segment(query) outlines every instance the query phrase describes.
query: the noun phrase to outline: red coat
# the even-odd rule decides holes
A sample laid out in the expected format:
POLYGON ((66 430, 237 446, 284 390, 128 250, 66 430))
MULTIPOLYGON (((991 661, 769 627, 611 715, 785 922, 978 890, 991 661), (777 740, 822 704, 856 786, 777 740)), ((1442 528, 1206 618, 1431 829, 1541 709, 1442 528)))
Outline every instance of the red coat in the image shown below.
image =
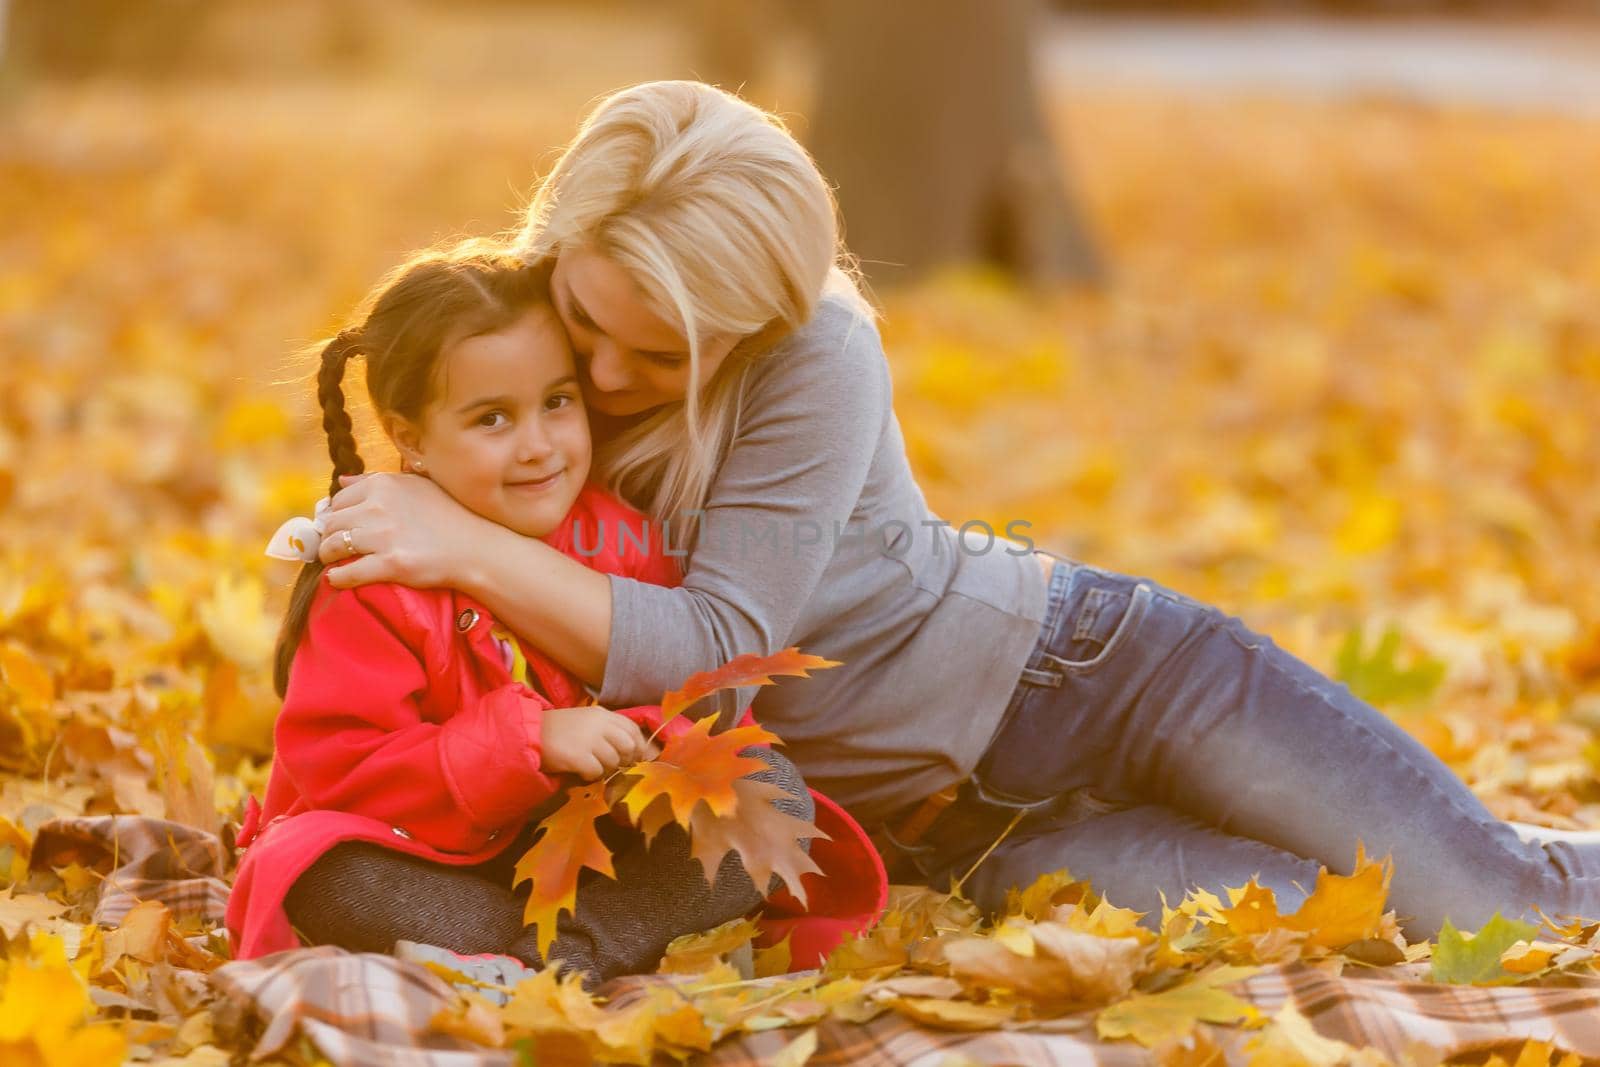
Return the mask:
MULTIPOLYGON (((316 594, 275 730, 276 756, 263 806, 251 799, 237 845, 244 850, 225 919, 235 959, 251 958, 300 945, 282 906, 292 882, 335 843, 363 840, 443 864, 472 865, 493 858, 515 839, 535 809, 568 783, 540 769, 540 727, 544 710, 589 702, 577 679, 536 651, 526 656, 541 693, 515 682, 491 631, 496 624, 484 607, 459 592, 384 583, 337 591, 324 580, 316 594)), ((885 905, 888 886, 882 863, 861 827, 837 805, 813 791, 817 824, 832 840, 813 840, 810 854, 825 876, 805 875, 809 908, 782 890, 763 903, 761 944, 790 936, 793 967, 813 967, 844 937, 875 921, 885 905)), ((655 537, 648 554, 616 533, 625 522, 637 532, 643 517, 603 491, 586 486, 562 526, 545 542, 596 569, 662 584, 677 584, 677 568, 655 537), (584 556, 571 544, 574 519, 586 549, 604 528, 601 552, 584 556)), ((660 722, 659 706, 618 710, 652 731, 660 722)), ((667 726, 669 734, 689 724, 680 719, 667 726)))

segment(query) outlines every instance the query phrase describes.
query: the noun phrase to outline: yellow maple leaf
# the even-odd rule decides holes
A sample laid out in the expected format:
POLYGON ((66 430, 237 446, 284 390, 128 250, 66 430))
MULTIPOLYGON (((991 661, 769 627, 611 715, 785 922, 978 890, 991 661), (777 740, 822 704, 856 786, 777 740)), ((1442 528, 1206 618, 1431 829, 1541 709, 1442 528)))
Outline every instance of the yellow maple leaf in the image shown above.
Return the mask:
POLYGON ((1042 874, 1026 887, 1008 889, 1003 914, 1020 916, 1036 921, 1048 918, 1055 907, 1062 904, 1074 904, 1081 900, 1090 889, 1090 883, 1074 878, 1066 868, 1042 874))
POLYGON ((1004 989, 1039 1004, 1102 1003, 1128 994, 1145 959, 1144 947, 1132 938, 1103 938, 1074 931, 1059 923, 1040 923, 1025 929, 1034 944, 1031 954, 1018 953, 1005 943, 988 938, 962 937, 949 940, 943 946, 943 954, 955 977, 973 989, 1004 989))
POLYGON ((1262 886, 1252 879, 1242 888, 1228 888, 1231 906, 1218 910, 1217 915, 1232 933, 1246 937, 1264 933, 1282 926, 1283 919, 1278 910, 1274 890, 1262 886))
POLYGON ((265 589, 258 579, 248 576, 221 574, 216 579, 209 595, 195 606, 196 616, 209 641, 218 652, 242 667, 259 669, 269 661, 275 645, 279 620, 268 615, 265 608, 265 589))
POLYGON ((1349 511, 1335 533, 1334 543, 1338 551, 1347 556, 1363 556, 1385 549, 1393 543, 1400 530, 1404 511, 1400 501, 1390 496, 1372 492, 1358 492, 1354 497, 1349 511))
MULTIPOLYGON (((547 968, 519 983, 501 1013, 508 1040, 525 1039, 536 1063, 568 1063, 603 1062, 648 1065, 653 1061, 657 1016, 677 1011, 683 1000, 674 1003, 650 996, 623 1008, 610 1009, 597 1003, 584 989, 577 975, 559 975, 547 968)), ((689 1029, 677 1017, 667 1024, 668 1030, 684 1037, 689 1029)))
POLYGON ((74 861, 63 867, 53 868, 54 872, 64 883, 66 893, 70 897, 76 897, 90 888, 98 885, 102 876, 74 861))
POLYGON ((7 937, 14 937, 25 927, 31 923, 40 923, 56 918, 67 910, 67 905, 52 900, 43 894, 35 893, 17 893, 14 887, 0 897, 0 933, 7 937))
POLYGON ((27 877, 32 840, 25 831, 4 817, 0 815, 0 852, 9 849, 9 863, 0 870, 0 878, 4 878, 9 884, 19 882, 27 877))
POLYGON ((1067 913, 1064 920, 1069 928, 1102 937, 1118 938, 1125 937, 1133 938, 1144 944, 1153 943, 1157 938, 1156 933, 1142 924, 1144 913, 1113 905, 1102 897, 1090 911, 1078 906, 1067 913))
POLYGON ((114 1067, 122 1063, 126 1049, 122 1033, 108 1025, 86 1025, 93 1008, 84 982, 66 961, 64 946, 57 936, 35 933, 21 954, 14 949, 0 988, 0 1062, 56 1067, 114 1067))
POLYGON ((1351 875, 1336 875, 1322 867, 1313 892, 1296 912, 1285 921, 1290 928, 1308 932, 1310 943, 1334 949, 1380 935, 1382 931, 1387 896, 1393 868, 1391 860, 1373 861, 1359 847, 1355 868, 1351 875))
POLYGON ((1248 1024, 1260 1016, 1255 1007, 1222 987, 1248 976, 1255 968, 1225 966, 1217 968, 1176 987, 1152 994, 1137 993, 1102 1010, 1096 1017, 1096 1029, 1101 1038, 1110 1040, 1130 1038, 1148 1048, 1186 1037, 1200 1021, 1223 1024, 1248 1024))
POLYGON ((679 936, 669 944, 658 968, 658 973, 693 974, 708 969, 728 956, 748 947, 759 932, 757 924, 750 918, 740 918, 722 924, 709 930, 679 936))
POLYGON ((129 910, 118 927, 105 935, 104 945, 106 956, 105 966, 112 967, 124 957, 130 957, 148 963, 160 962, 163 958, 165 941, 171 924, 171 915, 166 905, 158 901, 142 901, 129 910))
POLYGON ((0 680, 9 688, 23 710, 36 711, 48 708, 56 696, 55 682, 51 672, 27 647, 17 642, 8 641, 0 645, 0 680))

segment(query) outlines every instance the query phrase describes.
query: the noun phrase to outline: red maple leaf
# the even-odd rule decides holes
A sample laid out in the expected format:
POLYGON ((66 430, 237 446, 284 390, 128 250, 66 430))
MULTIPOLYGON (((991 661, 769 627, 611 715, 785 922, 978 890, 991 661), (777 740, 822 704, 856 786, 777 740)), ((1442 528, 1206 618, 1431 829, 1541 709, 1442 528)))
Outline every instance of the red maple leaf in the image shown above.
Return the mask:
POLYGON ((768 656, 744 653, 715 670, 693 674, 682 687, 664 695, 661 705, 663 723, 670 721, 696 702, 713 693, 725 689, 756 685, 762 686, 773 684, 775 675, 809 677, 809 670, 836 667, 840 662, 800 652, 797 647, 791 647, 768 656))

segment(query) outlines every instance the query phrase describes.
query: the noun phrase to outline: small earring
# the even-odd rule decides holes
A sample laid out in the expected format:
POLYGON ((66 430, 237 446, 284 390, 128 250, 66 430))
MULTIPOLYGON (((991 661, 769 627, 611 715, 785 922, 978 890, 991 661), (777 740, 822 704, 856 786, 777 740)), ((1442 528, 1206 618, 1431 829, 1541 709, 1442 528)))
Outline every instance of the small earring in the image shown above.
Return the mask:
POLYGON ((424 473, 424 463, 420 460, 413 462, 413 472, 420 474, 424 473))

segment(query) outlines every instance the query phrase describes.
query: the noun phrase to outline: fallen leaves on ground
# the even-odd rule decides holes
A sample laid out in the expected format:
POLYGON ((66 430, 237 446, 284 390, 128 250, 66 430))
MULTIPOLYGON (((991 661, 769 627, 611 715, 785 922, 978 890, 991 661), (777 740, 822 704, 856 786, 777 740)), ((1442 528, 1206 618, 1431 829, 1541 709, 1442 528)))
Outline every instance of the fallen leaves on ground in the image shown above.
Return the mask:
MULTIPOLYGON (((1323 871, 1316 890, 1296 912, 1279 914, 1272 892, 1253 883, 1229 892, 1230 904, 1198 891, 1165 912, 1158 930, 1143 924, 1141 915, 1117 907, 1065 871, 1051 873, 1012 894, 1005 914, 985 922, 967 900, 930 890, 898 887, 882 921, 838 948, 821 971, 752 979, 735 961, 747 958, 757 927, 745 919, 675 942, 660 968, 673 982, 614 1011, 584 995, 580 985, 545 973, 524 982, 494 1028, 510 1044, 518 1033, 541 1051, 579 1041, 585 1054, 607 1062, 647 1063, 654 1054, 683 1055, 682 1034, 691 1016, 700 1023, 688 1031, 713 1042, 735 1033, 814 1025, 825 1020, 861 1022, 892 1011, 926 1026, 956 1030, 1022 1029, 1091 1024, 1104 1040, 1134 1042, 1183 1062, 1214 1047, 1214 1027, 1261 1031, 1248 1042, 1252 1063, 1381 1064, 1385 1058, 1323 1037, 1291 1004, 1268 1019, 1230 988, 1256 972, 1260 965, 1242 962, 1270 938, 1272 960, 1334 967, 1361 965, 1373 939, 1390 939, 1402 959, 1408 949, 1383 903, 1392 868, 1362 855, 1348 877, 1323 871), (1161 950, 1181 942, 1184 952, 1161 950)), ((1501 955, 1512 961, 1536 928, 1494 917, 1461 954, 1462 937, 1452 931, 1435 950, 1435 981, 1498 981, 1501 955)), ((468 1008, 459 1005, 443 1023, 460 1034, 468 1008)), ((1543 942, 1550 952, 1574 949, 1572 943, 1543 942)))

